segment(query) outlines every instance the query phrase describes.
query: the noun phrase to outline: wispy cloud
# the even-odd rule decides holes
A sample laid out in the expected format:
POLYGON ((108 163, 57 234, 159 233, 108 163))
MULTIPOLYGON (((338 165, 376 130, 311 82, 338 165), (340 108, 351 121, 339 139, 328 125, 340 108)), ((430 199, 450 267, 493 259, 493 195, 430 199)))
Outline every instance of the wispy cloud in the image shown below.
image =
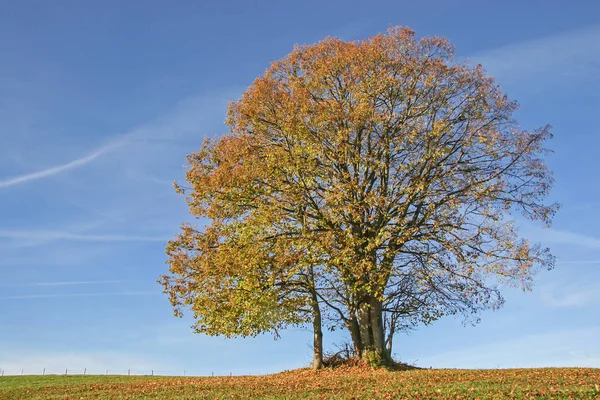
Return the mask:
MULTIPOLYGON (((99 261, 107 262, 107 254, 114 254, 117 246, 112 246, 118 242, 79 242, 57 241, 47 245, 41 245, 33 250, 19 246, 19 241, 0 240, 0 269, 4 275, 2 281, 9 281, 14 280, 14 278, 9 279, 6 274, 18 276, 18 272, 26 268, 33 271, 44 271, 50 268, 59 267, 69 269, 75 268, 74 273, 83 266, 89 266, 98 265, 99 261)), ((66 275, 54 275, 51 279, 70 280, 74 275, 70 273, 66 275)), ((107 277, 113 277, 112 270, 106 270, 107 277)), ((35 276, 28 276, 22 279, 35 279, 35 276)), ((121 242, 125 244, 135 244, 135 242, 121 242)), ((40 282, 49 278, 39 278, 40 282)), ((137 242, 142 245, 149 242, 137 242)))
POLYGON ((157 295, 161 293, 157 291, 130 291, 128 292, 108 292, 92 293, 50 294, 26 295, 2 296, 0 300, 8 300, 31 299, 56 298, 90 297, 120 296, 129 296, 152 295, 157 295))
POLYGON ((542 240, 543 238, 544 243, 555 244, 561 244, 581 246, 593 249, 600 249, 600 238, 595 237, 573 232, 563 230, 551 229, 543 229, 542 240))
POLYGON ((52 176, 70 170, 81 167, 108 153, 122 145, 123 141, 120 139, 102 147, 83 157, 74 160, 67 163, 32 173, 27 174, 3 179, 5 180, 0 180, 0 188, 5 188, 17 185, 22 184, 52 176))
POLYGON ((571 245, 588 248, 593 250, 600 249, 600 238, 576 232, 575 232, 553 228, 545 228, 539 227, 528 221, 519 221, 520 231, 524 236, 540 242, 544 245, 571 245))
POLYGON ((508 45, 481 52, 472 56, 472 60, 480 63, 492 74, 504 81, 528 78, 543 79, 554 85, 556 81, 552 79, 545 79, 550 73, 554 76, 559 75, 570 78, 586 77, 591 76, 595 78, 600 71, 600 24, 580 29, 541 38, 508 45))
POLYGON ((597 339, 600 335, 600 326, 558 331, 540 334, 533 334, 502 341, 493 342, 476 346, 462 348, 439 354, 434 354, 420 358, 419 365, 443 368, 499 368, 540 367, 567 367, 571 366, 584 367, 600 367, 600 344, 597 339))
POLYGON ((91 242, 133 242, 137 241, 160 242, 166 242, 168 238, 163 237, 117 234, 84 234, 56 231, 48 231, 40 230, 36 231, 18 230, 0 230, 0 238, 5 238, 17 240, 65 240, 91 242))
POLYGON ((556 264, 563 265, 593 265, 600 264, 600 260, 560 260, 556 262, 556 264))
POLYGON ((84 166, 128 144, 142 144, 149 141, 155 141, 162 138, 163 140, 172 141, 173 137, 169 133, 177 132, 189 127, 185 125, 185 121, 180 120, 187 118, 191 108, 203 99, 191 98, 183 101, 163 117, 118 136, 107 144, 84 156, 60 165, 41 170, 31 173, 17 176, 4 178, 0 179, 0 188, 6 188, 53 176, 71 170, 84 166))
POLYGON ((119 283, 125 283, 129 281, 121 280, 99 280, 97 281, 69 281, 47 282, 35 282, 13 283, 1 283, 0 287, 22 287, 26 286, 33 287, 64 286, 90 285, 99 285, 119 283))
POLYGON ((582 283, 566 285, 546 285, 540 288, 539 292, 542 300, 547 306, 554 307, 582 307, 600 302, 600 291, 596 282, 580 284, 582 283))

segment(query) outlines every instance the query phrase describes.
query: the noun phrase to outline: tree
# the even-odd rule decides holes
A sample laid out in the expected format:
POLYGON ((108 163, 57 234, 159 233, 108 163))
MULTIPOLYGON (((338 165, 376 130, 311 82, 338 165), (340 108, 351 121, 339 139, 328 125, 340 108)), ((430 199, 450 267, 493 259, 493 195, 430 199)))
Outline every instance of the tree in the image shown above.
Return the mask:
POLYGON ((312 319, 314 335, 314 353, 313 368, 318 369, 323 366, 323 350, 321 312, 315 289, 315 266, 301 264, 301 258, 283 237, 277 238, 271 236, 276 233, 272 225, 249 223, 225 224, 216 221, 202 233, 189 225, 182 225, 182 232, 167 245, 171 276, 163 275, 159 281, 168 293, 176 315, 181 317, 183 308, 188 307, 192 310, 196 322, 193 327, 197 333, 228 336, 252 336, 271 331, 278 337, 278 330, 284 326, 304 324, 312 319))
MULTIPOLYGON (((536 268, 554 265, 550 251, 519 237, 509 218, 514 212, 549 225, 558 206, 543 204, 554 180, 543 159, 545 141, 551 137, 549 126, 529 132, 521 129, 511 116, 516 107, 479 65, 472 67, 455 61, 451 44, 439 36, 416 39, 413 30, 393 27, 387 32, 363 41, 349 42, 328 38, 312 46, 297 46, 291 54, 274 64, 245 91, 241 99, 230 104, 228 122, 231 132, 220 139, 206 142, 200 152, 189 155, 188 189, 183 188, 192 214, 213 221, 207 232, 217 228, 221 233, 211 246, 219 249, 234 238, 246 237, 235 250, 239 257, 213 259, 194 235, 184 235, 169 244, 169 263, 177 284, 164 286, 174 304, 184 303, 195 309, 206 296, 194 288, 196 266, 214 268, 218 276, 232 276, 230 269, 261 282, 260 288, 274 295, 271 305, 280 308, 272 317, 260 303, 249 305, 253 322, 257 312, 261 323, 304 323, 298 312, 311 298, 327 308, 349 332, 357 353, 371 364, 389 364, 393 334, 413 322, 431 322, 445 314, 469 314, 502 305, 503 299, 493 280, 528 289, 536 268), (318 272, 309 289, 296 290, 307 268, 318 272), (269 261, 266 271, 257 266, 254 253, 261 250, 269 261), (189 268, 182 274, 177 265, 184 262, 189 268)), ((209 307, 217 319, 228 316, 216 306, 209 307)), ((222 288, 218 278, 208 291, 222 288)))

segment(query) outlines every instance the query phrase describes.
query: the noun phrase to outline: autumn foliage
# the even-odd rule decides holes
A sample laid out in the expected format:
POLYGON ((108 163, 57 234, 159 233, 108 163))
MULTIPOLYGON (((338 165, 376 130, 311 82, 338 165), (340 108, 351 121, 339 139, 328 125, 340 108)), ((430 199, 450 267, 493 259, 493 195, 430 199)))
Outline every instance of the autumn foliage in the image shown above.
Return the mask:
POLYGON ((511 117, 516 107, 479 65, 474 67, 454 61, 450 42, 437 36, 417 39, 411 29, 391 28, 387 34, 349 43, 331 37, 311 46, 297 46, 291 54, 275 63, 228 108, 229 133, 217 139, 207 139, 199 151, 188 156, 187 185, 175 185, 185 195, 192 215, 209 221, 203 229, 186 223, 167 248, 170 273, 160 278, 177 314, 190 309, 198 332, 228 336, 253 335, 293 325, 311 324, 315 333, 315 368, 322 357, 322 324, 347 329, 357 354, 372 364, 390 364, 393 338, 396 332, 419 323, 429 323, 447 314, 472 315, 483 309, 499 307, 504 300, 494 282, 528 288, 536 267, 552 267, 553 257, 544 249, 520 237, 510 218, 513 213, 549 225, 557 206, 543 204, 553 182, 544 160, 545 142, 551 135, 548 127, 526 132, 511 117))

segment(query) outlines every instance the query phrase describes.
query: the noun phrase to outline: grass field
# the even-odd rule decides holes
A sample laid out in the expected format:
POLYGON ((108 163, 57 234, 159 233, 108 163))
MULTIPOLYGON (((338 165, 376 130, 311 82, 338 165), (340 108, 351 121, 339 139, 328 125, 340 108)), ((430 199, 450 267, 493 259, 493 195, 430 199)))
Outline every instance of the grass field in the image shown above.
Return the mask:
POLYGON ((265 376, 188 378, 178 377, 117 376, 7 376, 0 378, 0 399, 52 400, 57 399, 227 399, 235 398, 256 399, 495 399, 507 398, 518 399, 538 398, 570 399, 600 399, 600 369, 569 368, 490 370, 417 370, 392 372, 355 367, 321 371, 299 370, 265 376))

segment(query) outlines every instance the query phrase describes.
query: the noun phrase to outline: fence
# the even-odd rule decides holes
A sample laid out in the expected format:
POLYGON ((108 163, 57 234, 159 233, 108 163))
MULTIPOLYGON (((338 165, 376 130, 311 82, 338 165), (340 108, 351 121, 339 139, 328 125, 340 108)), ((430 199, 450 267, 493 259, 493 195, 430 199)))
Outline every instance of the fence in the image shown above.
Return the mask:
POLYGON ((4 369, 0 368, 0 377, 9 376, 32 375, 78 375, 82 376, 91 375, 108 375, 131 376, 173 376, 196 377, 234 376, 232 372, 227 373, 219 372, 215 373, 214 371, 208 372, 191 371, 186 369, 178 371, 176 370, 156 370, 152 369, 148 370, 130 369, 105 369, 105 370, 81 368, 70 368, 60 369, 54 368, 24 369, 4 369))

